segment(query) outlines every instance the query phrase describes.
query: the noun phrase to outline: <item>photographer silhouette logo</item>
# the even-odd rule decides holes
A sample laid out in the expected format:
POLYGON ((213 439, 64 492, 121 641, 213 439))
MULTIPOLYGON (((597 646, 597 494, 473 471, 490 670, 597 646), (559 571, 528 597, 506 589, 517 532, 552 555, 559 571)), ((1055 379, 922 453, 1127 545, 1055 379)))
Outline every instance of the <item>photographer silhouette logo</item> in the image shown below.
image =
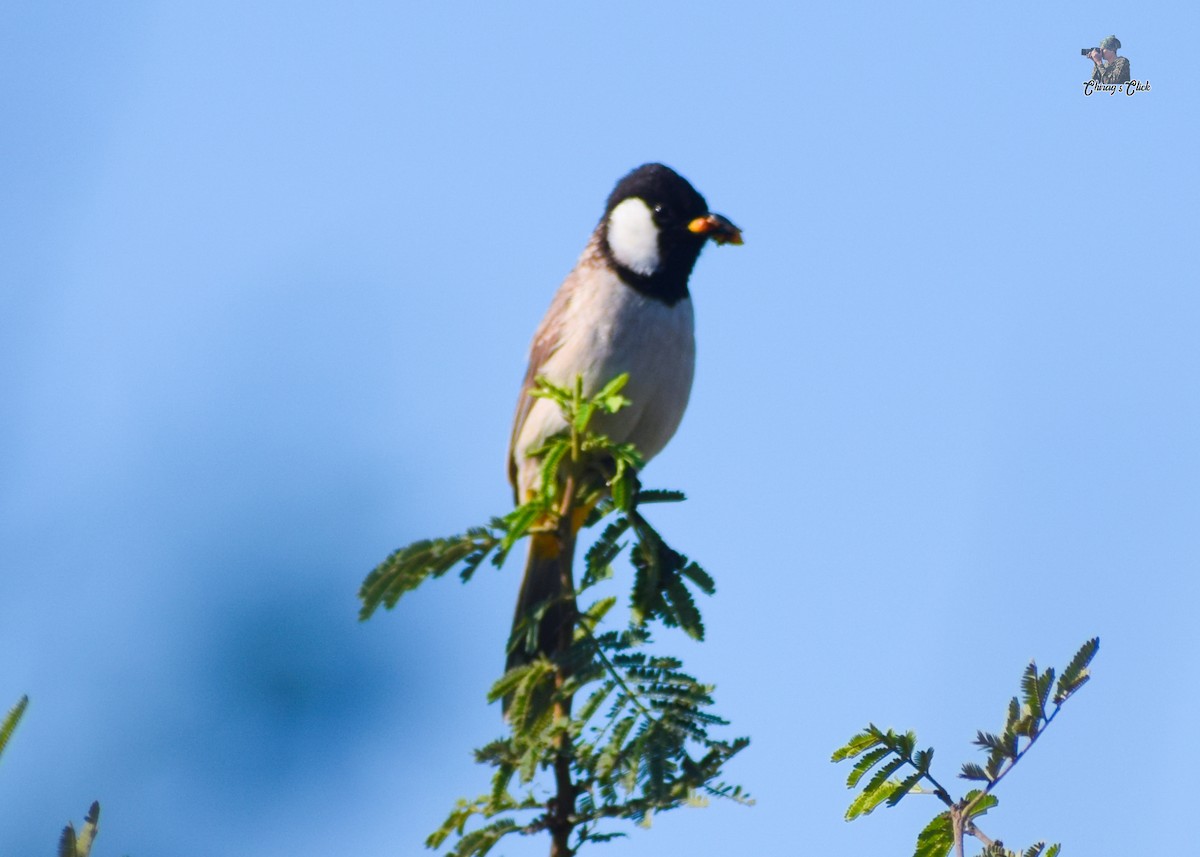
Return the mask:
POLYGON ((1106 93, 1110 96, 1122 92, 1129 97, 1138 92, 1146 92, 1151 90, 1150 81, 1140 81, 1131 78, 1129 58, 1116 55, 1121 47, 1121 43, 1114 34, 1101 40, 1098 46, 1081 49, 1081 55, 1094 63, 1091 78, 1083 83, 1085 98, 1097 93, 1106 93))

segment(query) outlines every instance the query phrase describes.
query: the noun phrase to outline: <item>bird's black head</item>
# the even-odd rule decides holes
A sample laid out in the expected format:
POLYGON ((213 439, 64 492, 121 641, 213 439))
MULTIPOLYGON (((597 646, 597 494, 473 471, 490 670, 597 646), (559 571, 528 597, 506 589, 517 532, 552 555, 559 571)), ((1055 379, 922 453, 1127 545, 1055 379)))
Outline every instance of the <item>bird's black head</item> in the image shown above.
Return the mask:
POLYGON ((722 216, 709 213, 706 201, 688 181, 666 166, 652 163, 635 169, 620 180, 609 197, 600 227, 601 247, 622 280, 639 291, 672 305, 688 295, 688 279, 701 250, 709 237, 720 243, 741 243, 740 231, 722 216))

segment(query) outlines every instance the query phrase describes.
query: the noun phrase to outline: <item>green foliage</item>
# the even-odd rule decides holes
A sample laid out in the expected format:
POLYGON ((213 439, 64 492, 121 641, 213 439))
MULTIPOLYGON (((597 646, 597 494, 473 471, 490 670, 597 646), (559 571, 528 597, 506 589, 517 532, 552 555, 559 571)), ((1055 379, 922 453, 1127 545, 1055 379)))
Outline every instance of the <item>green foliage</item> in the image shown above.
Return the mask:
POLYGON ((913 857, 946 857, 965 835, 975 836, 986 844, 981 857, 1057 857, 1060 847, 1039 842, 1022 853, 1005 850, 1002 843, 988 840, 974 822, 999 803, 992 791, 1019 761, 1059 713, 1064 702, 1088 681, 1090 664, 1099 648, 1099 638, 1090 639, 1078 650, 1055 684, 1055 672, 1051 667, 1041 672, 1032 661, 1021 675, 1021 696, 1010 699, 1003 729, 997 734, 978 730, 974 743, 988 754, 985 764, 964 763, 958 777, 986 784, 955 800, 930 772, 934 749, 916 750, 917 740, 914 732, 898 733, 869 725, 832 754, 833 763, 857 758, 847 778, 847 788, 857 789, 869 772, 874 771, 846 811, 846 821, 866 815, 882 804, 894 806, 910 793, 934 794, 948 809, 935 816, 918 836, 913 857))
MULTIPOLYGON (((362 585, 359 595, 363 603, 359 619, 367 620, 381 604, 390 609, 395 605, 403 594, 416 588, 429 577, 439 577, 461 562, 465 565, 461 573, 464 580, 468 579, 492 550, 506 541, 510 531, 510 520, 493 519, 489 526, 471 528, 465 534, 447 538, 420 540, 394 552, 370 573, 362 585)), ((528 522, 518 520, 515 524, 515 531, 520 531, 521 525, 528 529, 528 522)))
POLYGON ((68 823, 61 834, 58 852, 58 857, 88 857, 97 832, 100 809, 99 803, 94 801, 91 805, 86 816, 83 829, 77 834, 72 824, 68 823))
MULTIPOLYGON (((1083 645, 1064 670, 1059 680, 1054 699, 1055 705, 1060 705, 1089 680, 1088 666, 1098 650, 1099 644, 1099 638, 1093 638, 1083 645)), ((1048 853, 1047 857, 1054 857, 1048 853)))
POLYGON ((954 845, 953 822, 949 811, 944 811, 934 817, 918 836, 914 857, 946 857, 954 845))
POLYGON ((832 761, 836 762, 861 756, 846 780, 848 789, 856 787, 864 775, 881 763, 883 763, 848 807, 845 817, 848 821, 869 813, 883 803, 893 806, 911 792, 921 792, 920 781, 926 779, 939 789, 928 773, 934 750, 915 751, 917 736, 912 732, 898 734, 889 729, 886 733, 871 723, 864 731, 856 735, 834 753, 832 761), (893 775, 906 765, 914 769, 903 779, 894 779, 893 775))
POLYGON ((0 725, 0 754, 1 756, 8 742, 20 721, 28 705, 29 700, 26 694, 11 708, 0 725))
MULTIPOLYGON (((610 841, 625 834, 606 827, 623 819, 647 826, 654 814, 686 805, 701 805, 713 797, 751 803, 741 787, 721 781, 723 765, 748 745, 748 738, 725 740, 711 734, 728 723, 711 711, 713 687, 689 674, 678 659, 651 651, 653 622, 703 640, 704 628, 695 593, 712 594, 716 585, 704 569, 668 544, 641 512, 646 505, 684 500, 681 492, 642 489, 636 476, 643 462, 636 449, 590 431, 594 416, 616 412, 629 403, 620 393, 628 379, 621 375, 593 396, 585 397, 580 378, 570 390, 537 378, 532 395, 558 403, 569 429, 530 453, 540 457, 541 488, 537 495, 502 518, 450 538, 419 541, 392 554, 367 577, 360 592, 363 620, 381 606, 391 609, 407 591, 458 566, 465 582, 488 557, 499 568, 518 539, 535 532, 560 532, 575 510, 588 510, 584 527, 605 526, 586 554, 572 601, 612 579, 612 564, 626 550, 635 571, 626 628, 603 628, 618 598, 608 594, 576 609, 574 637, 564 648, 514 667, 494 683, 487 698, 507 702, 508 733, 476 751, 476 761, 493 769, 490 791, 472 800, 462 799, 425 845, 437 849, 454 837, 448 856, 482 857, 507 835, 550 833, 563 843, 559 853, 573 854, 584 844, 610 841), (551 779, 555 792, 547 800, 546 781, 551 779)), ((536 638, 537 623, 550 605, 541 604, 517 624, 515 646, 536 638)))
POLYGON ((1034 661, 1026 667, 1021 680, 1022 696, 1012 698, 1008 706, 1004 727, 998 735, 979 731, 973 743, 988 753, 985 766, 971 763, 963 764, 959 777, 988 783, 985 790, 990 791, 1011 769, 1057 715, 1065 701, 1089 679, 1088 666, 1100 647, 1098 638, 1092 638, 1081 647, 1064 672, 1053 700, 1053 709, 1048 708, 1050 690, 1054 686, 1055 672, 1051 667, 1040 673, 1034 661))
POLYGON ((980 853, 980 857, 1058 857, 1060 846, 1056 844, 1046 848, 1045 842, 1038 842, 1028 848, 1023 852, 1007 850, 1001 842, 995 842, 986 846, 980 853))
MULTIPOLYGON (((518 810, 546 810, 531 790, 540 771, 552 768, 562 735, 568 737, 571 748, 571 778, 577 799, 572 819, 576 827, 576 848, 587 842, 609 841, 617 834, 598 830, 603 821, 620 818, 645 824, 653 813, 702 802, 705 796, 729 798, 746 804, 750 799, 740 788, 716 781, 724 763, 748 744, 745 738, 727 742, 712 738, 710 729, 727 723, 709 711, 712 688, 683 671, 679 660, 642 651, 650 637, 643 631, 630 629, 600 633, 581 632, 564 658, 587 666, 560 687, 553 687, 557 671, 546 657, 511 670, 493 685, 488 699, 510 698, 509 717, 512 733, 477 750, 477 760, 495 767, 491 793, 463 802, 426 844, 437 848, 451 832, 460 834, 471 814, 486 820, 518 810), (555 705, 571 698, 584 699, 577 713, 568 720, 555 716, 555 705), (520 799, 509 792, 515 781, 523 790, 520 799)), ((520 824, 488 825, 489 836, 461 839, 449 853, 458 857, 485 853, 502 835, 536 833, 546 828, 548 820, 544 812, 520 824)))
MULTIPOLYGON (((83 830, 77 834, 72 824, 68 823, 63 830, 59 840, 58 857, 88 857, 97 832, 100 808, 98 802, 93 802, 85 818, 83 830)), ((0 753, 1 755, 28 706, 29 700, 28 695, 23 695, 0 723, 0 753)))

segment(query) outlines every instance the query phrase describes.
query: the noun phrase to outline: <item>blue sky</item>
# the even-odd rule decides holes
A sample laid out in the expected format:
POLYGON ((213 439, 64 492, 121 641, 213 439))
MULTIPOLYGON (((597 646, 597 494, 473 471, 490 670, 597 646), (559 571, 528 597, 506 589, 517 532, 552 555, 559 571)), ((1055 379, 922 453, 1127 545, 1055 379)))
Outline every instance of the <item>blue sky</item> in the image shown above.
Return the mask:
MULTIPOLYGON (((0 708, 28 692, 32 704, 0 767, 0 854, 49 853, 63 823, 102 801, 98 856, 414 853, 458 797, 483 791, 487 773, 469 755, 502 727, 483 695, 499 668, 520 566, 429 586, 365 625, 355 623, 357 584, 391 549, 423 536, 453 533, 507 508, 504 453, 529 337, 623 172, 650 159, 672 164, 745 231, 747 245, 706 250, 693 279, 699 342, 697 381, 681 432, 644 475, 648 484, 686 490, 690 502, 655 515, 663 532, 716 576, 705 645, 675 642, 695 673, 717 684, 718 706, 753 743, 728 771, 759 803, 674 812, 608 850, 628 855, 818 852, 903 854, 936 806, 914 800, 846 826, 844 775, 827 756, 865 722, 916 730, 951 780, 977 728, 998 728, 1025 662, 1062 666, 1086 637, 1103 638, 1093 680, 1002 788, 985 831, 1012 844, 1061 839, 1068 853, 1154 853, 1177 847, 1173 791, 1198 759, 1163 739, 1188 733, 1197 706, 1200 426, 1196 226, 1198 101, 1191 56, 1199 16, 1193 4, 829 4, 383 4, 186 3, 14 4, 0 10, 0 396, 0 708), (1112 32, 1151 92, 1084 98, 1082 48, 1112 32)), ((546 853, 541 841, 505 845, 511 857, 546 853)))

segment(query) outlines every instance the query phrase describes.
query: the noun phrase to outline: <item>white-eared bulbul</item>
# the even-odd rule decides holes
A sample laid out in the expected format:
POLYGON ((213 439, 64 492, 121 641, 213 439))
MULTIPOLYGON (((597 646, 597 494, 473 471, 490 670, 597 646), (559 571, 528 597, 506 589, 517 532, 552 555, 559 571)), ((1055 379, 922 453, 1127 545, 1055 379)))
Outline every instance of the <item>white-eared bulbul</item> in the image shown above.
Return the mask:
MULTIPOLYGON (((647 461, 663 449, 681 422, 692 384, 695 352, 693 308, 688 289, 689 276, 706 241, 741 244, 740 231, 723 216, 709 212, 706 201, 688 181, 663 164, 644 164, 621 179, 609 197, 603 214, 577 264, 560 287, 535 334, 517 407, 507 465, 518 503, 525 502, 539 489, 539 459, 526 455, 567 427, 556 403, 529 395, 536 377, 543 376, 559 386, 572 387, 581 374, 584 396, 590 396, 619 374, 629 373, 629 382, 622 392, 632 403, 616 413, 597 416, 592 428, 619 443, 632 442, 647 461)), ((552 652, 567 614, 557 606, 562 587, 560 577, 561 547, 554 533, 534 533, 516 608, 513 633, 537 605, 549 602, 538 632, 538 652, 552 652)), ((508 668, 527 662, 533 654, 519 642, 509 654, 508 668)))

